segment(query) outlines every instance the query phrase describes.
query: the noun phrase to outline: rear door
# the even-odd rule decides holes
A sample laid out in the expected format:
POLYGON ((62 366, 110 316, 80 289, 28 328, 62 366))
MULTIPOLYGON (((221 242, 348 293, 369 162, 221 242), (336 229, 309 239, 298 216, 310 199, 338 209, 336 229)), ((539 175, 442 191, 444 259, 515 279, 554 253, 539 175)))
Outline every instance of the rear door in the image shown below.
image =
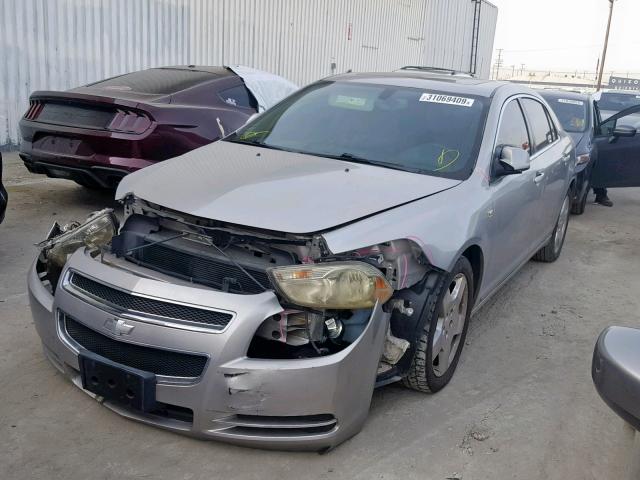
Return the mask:
POLYGON ((606 120, 596 127, 596 135, 594 145, 595 162, 591 177, 591 186, 611 188, 622 187, 640 187, 640 134, 630 137, 614 137, 613 133, 617 126, 633 127, 640 130, 640 106, 635 106, 622 111, 606 120))

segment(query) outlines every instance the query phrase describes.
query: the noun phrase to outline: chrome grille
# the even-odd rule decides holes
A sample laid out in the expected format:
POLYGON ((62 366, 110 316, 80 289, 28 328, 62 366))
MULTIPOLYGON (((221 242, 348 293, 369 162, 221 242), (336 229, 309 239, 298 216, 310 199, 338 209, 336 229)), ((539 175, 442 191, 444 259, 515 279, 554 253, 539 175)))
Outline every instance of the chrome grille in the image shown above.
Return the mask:
POLYGON ((172 303, 135 295, 106 285, 74 272, 71 276, 70 282, 73 287, 103 302, 124 310, 144 314, 174 319, 187 322, 205 325, 220 330, 228 324, 232 318, 231 314, 172 303))

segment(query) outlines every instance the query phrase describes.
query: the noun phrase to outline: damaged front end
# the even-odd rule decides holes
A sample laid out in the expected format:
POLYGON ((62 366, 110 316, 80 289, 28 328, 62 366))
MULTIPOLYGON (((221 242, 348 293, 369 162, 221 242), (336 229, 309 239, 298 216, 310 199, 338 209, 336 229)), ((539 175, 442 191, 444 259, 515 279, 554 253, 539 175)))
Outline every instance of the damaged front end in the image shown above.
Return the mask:
MULTIPOLYGON (((400 379, 420 316, 408 293, 420 286, 430 268, 420 248, 404 239, 338 254, 329 251, 321 235, 294 235, 226 224, 173 211, 129 196, 125 201, 125 219, 120 229, 112 210, 96 212, 83 224, 55 227, 43 243, 29 280, 32 310, 49 359, 89 393, 119 413, 144 422, 201 437, 270 448, 323 450, 335 446, 359 431, 367 415, 373 386, 400 379), (135 387, 118 396, 103 385, 89 385, 86 359, 147 378, 154 387, 142 403, 126 396, 143 394, 135 387)), ((121 381, 107 376, 95 382, 121 381)))

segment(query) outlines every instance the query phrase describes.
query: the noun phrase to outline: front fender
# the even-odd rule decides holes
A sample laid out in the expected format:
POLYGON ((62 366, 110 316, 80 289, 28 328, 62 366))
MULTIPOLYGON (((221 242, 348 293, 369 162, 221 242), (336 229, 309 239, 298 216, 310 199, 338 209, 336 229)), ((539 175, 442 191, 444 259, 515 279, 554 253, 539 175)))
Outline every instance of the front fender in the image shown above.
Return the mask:
POLYGON ((466 247, 476 244, 486 252, 486 237, 483 213, 490 207, 491 199, 487 196, 486 189, 479 188, 473 178, 455 187, 415 202, 395 208, 363 220, 322 234, 327 246, 335 254, 347 252, 400 239, 405 239, 413 242, 419 246, 432 266, 449 272, 466 247))

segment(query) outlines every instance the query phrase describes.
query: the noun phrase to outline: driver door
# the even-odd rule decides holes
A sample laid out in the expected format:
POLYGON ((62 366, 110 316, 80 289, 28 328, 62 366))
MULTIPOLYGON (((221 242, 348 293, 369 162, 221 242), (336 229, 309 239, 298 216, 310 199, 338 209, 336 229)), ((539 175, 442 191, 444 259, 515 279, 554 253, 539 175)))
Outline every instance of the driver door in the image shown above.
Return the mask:
POLYGON ((634 106, 618 113, 600 123, 596 128, 594 143, 595 162, 591 176, 591 186, 607 188, 626 187, 640 187, 640 135, 634 133, 632 129, 640 129, 640 106, 634 106))
MULTIPOLYGON (((541 204, 542 194, 544 187, 543 176, 539 175, 535 168, 530 168, 523 173, 492 178, 489 187, 489 193, 492 200, 487 223, 487 228, 490 246, 486 254, 485 276, 479 298, 491 291, 527 260, 532 256, 542 237, 546 233, 541 226, 540 217, 544 209, 541 204)), ((531 139, 519 98, 509 99, 503 107, 495 142, 496 148, 503 146, 518 148, 531 152, 531 139)), ((495 166, 497 155, 493 160, 495 166)))

